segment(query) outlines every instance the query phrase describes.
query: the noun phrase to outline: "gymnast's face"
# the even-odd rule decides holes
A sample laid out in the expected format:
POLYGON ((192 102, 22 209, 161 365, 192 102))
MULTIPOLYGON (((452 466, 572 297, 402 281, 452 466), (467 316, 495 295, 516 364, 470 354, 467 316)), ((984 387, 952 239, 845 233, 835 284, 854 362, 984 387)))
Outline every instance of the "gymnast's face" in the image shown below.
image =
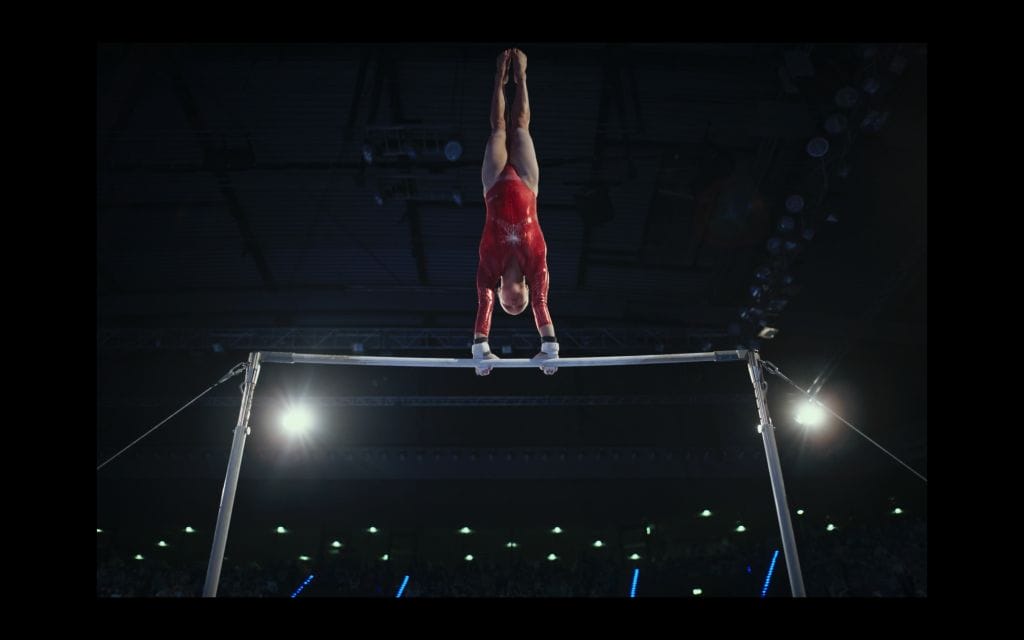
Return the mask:
POLYGON ((529 288, 524 279, 518 281, 502 277, 498 292, 499 301, 504 311, 511 315, 517 315, 523 312, 529 303, 529 288))

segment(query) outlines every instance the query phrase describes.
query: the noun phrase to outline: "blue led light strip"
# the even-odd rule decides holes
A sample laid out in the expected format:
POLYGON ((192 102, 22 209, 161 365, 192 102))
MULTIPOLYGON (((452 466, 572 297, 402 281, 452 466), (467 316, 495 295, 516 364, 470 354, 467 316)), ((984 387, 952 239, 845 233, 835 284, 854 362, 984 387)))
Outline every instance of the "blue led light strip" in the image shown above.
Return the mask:
POLYGON ((779 552, 777 548, 774 552, 763 586, 760 597, 764 598, 768 590, 776 562, 779 552))
POLYGON ((314 574, 310 574, 302 584, 292 593, 291 598, 296 598, 302 591, 314 578, 314 574))
POLYGON ((396 594, 395 598, 400 598, 402 595, 406 587, 409 580, 409 575, 406 575, 403 580, 403 581, 396 594))

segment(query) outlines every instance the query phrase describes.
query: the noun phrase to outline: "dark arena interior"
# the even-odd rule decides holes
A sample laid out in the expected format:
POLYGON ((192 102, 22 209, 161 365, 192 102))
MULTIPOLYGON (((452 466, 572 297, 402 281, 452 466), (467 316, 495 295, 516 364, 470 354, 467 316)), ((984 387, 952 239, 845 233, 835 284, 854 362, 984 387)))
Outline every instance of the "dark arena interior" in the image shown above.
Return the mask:
MULTIPOLYGON (((424 43, 97 44, 97 266, 96 597, 573 597, 646 598, 927 597, 927 46, 920 43, 424 43), (498 364, 483 376, 474 341, 482 231, 491 213, 480 181, 496 94, 504 96, 509 139, 523 131, 510 115, 525 86, 539 175, 534 214, 546 244, 547 302, 558 348, 555 373, 498 364), (339 364, 262 362, 255 378, 251 353, 351 356, 339 364), (496 79, 496 57, 511 47, 522 51, 526 74, 502 86, 496 79), (718 353, 733 360, 677 363, 629 361, 629 357, 718 353), (230 453, 244 441, 236 491, 224 491, 230 453), (771 426, 761 419, 751 371, 762 374, 771 426), (431 368, 375 358, 434 358, 431 368), (226 541, 221 565, 214 542, 219 521, 226 541), (781 482, 773 483, 771 443, 776 443, 781 482), (606 367, 570 358, 626 358, 606 367), (252 413, 239 417, 248 379, 252 413)), ((544 344, 531 308, 512 316, 495 303, 487 343, 501 361, 535 359, 544 344)))

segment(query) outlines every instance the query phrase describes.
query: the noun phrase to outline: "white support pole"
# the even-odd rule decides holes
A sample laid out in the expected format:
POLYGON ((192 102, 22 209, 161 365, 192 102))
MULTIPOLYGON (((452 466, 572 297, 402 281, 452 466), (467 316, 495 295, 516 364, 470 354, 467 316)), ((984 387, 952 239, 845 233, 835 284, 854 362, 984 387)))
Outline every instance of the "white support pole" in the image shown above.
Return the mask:
POLYGON ((225 479, 222 492, 211 554, 202 597, 215 597, 218 588, 231 518, 244 447, 249 430, 248 424, 256 385, 260 369, 260 352, 251 352, 249 358, 243 383, 241 407, 235 430, 225 479))
POLYGON ((762 437, 766 453, 768 467, 782 540, 785 559, 793 597, 806 597, 793 529, 787 501, 779 457, 774 434, 774 427, 769 414, 766 396, 766 386, 760 355, 756 350, 750 350, 747 355, 748 368, 755 393, 760 422, 758 430, 762 437))

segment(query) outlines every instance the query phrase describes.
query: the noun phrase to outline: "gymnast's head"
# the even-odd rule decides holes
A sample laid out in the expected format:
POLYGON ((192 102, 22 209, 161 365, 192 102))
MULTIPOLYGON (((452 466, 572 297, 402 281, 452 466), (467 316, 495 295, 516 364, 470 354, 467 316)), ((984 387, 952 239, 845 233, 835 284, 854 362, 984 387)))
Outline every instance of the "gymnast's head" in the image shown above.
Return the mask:
POLYGON ((510 315, 518 315, 524 311, 529 303, 529 287, 526 283, 524 275, 519 278, 507 278, 502 275, 498 290, 498 296, 500 304, 503 310, 510 315))

